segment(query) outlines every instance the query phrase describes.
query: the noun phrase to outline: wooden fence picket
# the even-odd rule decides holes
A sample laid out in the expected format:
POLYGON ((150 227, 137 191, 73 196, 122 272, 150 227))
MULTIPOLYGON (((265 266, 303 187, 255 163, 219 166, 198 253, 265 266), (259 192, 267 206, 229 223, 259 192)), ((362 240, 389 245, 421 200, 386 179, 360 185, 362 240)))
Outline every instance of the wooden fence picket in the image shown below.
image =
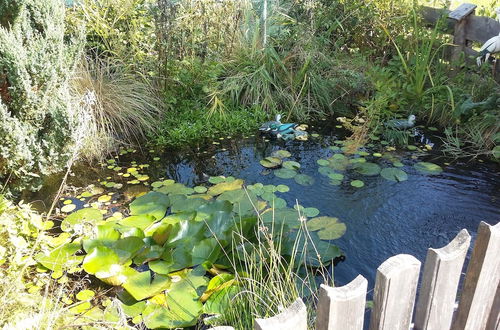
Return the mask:
POLYGON ((424 270, 420 292, 415 315, 415 330, 434 330, 449 329, 451 325, 454 309, 458 286, 465 258, 472 238, 464 228, 449 244, 442 248, 438 249, 429 248, 424 267, 424 270))
POLYGON ((452 329, 457 330, 469 330, 486 329, 486 325, 491 312, 497 290, 500 280, 500 223, 493 226, 481 221, 478 230, 478 234, 467 271, 456 317, 453 324, 452 329))
POLYGON ((367 288, 368 282, 363 276, 358 275, 355 279, 345 286, 339 287, 330 287, 322 284, 319 291, 319 297, 316 321, 316 330, 333 330, 337 329, 350 330, 359 330, 363 329, 367 288))
POLYGON ((306 307, 301 298, 297 298, 287 309, 280 313, 272 317, 264 319, 255 318, 254 327, 255 330, 288 330, 292 329, 297 330, 307 330, 307 311, 306 307))
MULTIPOLYGON (((438 249, 429 248, 425 263, 421 288, 415 314, 414 330, 445 330, 449 329, 456 330, 500 330, 500 222, 493 226, 481 221, 478 230, 477 238, 467 270, 458 308, 455 312, 457 291, 465 258, 471 241, 469 233, 464 229, 447 245, 438 249)), ((374 303, 370 321, 370 330, 410 330, 421 263, 414 257, 405 253, 389 258, 378 267, 374 291, 374 303)), ((315 324, 316 330, 362 330, 364 324, 366 297, 368 281, 359 274, 353 281, 343 287, 331 287, 321 284, 315 324)), ((254 330, 307 330, 308 324, 307 309, 301 298, 297 298, 287 309, 275 316, 264 319, 255 319, 254 330)), ((212 330, 235 330, 230 327, 217 327, 212 330)))
POLYGON ((370 322, 370 330, 405 330, 409 329, 411 322, 420 268, 421 262, 411 255, 403 254, 399 254, 388 259, 378 267, 374 292, 374 305, 370 322))

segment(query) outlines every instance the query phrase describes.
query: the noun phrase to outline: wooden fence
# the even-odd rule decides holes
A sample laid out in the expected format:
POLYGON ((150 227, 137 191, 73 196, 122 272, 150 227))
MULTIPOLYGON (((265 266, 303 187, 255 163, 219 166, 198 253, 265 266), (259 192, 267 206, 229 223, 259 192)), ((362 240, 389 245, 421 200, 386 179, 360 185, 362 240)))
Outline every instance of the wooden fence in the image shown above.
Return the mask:
MULTIPOLYGON (((456 308, 457 292, 464 262, 471 240, 469 233, 464 229, 445 247, 438 249, 429 248, 424 266, 418 301, 414 309, 421 262, 411 255, 402 254, 391 257, 380 265, 377 270, 373 306, 369 326, 370 330, 406 330, 410 329, 427 330, 463 329, 472 330, 500 330, 500 222, 493 226, 481 221, 478 230, 477 238, 471 256, 459 298, 458 308, 456 308)), ((368 281, 359 274, 353 281, 343 287, 332 287, 321 285, 315 324, 316 330, 362 330, 365 322, 365 307, 368 281)), ((255 330, 307 330, 307 313, 305 304, 299 297, 294 303, 281 313, 271 318, 255 320, 255 330)), ((233 327, 217 327, 212 330, 229 330, 233 327)))
MULTIPOLYGON (((494 19, 487 17, 475 15, 475 10, 477 6, 472 4, 464 3, 456 9, 452 11, 448 10, 422 6, 422 16, 425 21, 431 24, 435 24, 442 16, 446 16, 447 32, 453 36, 453 42, 454 46, 450 52, 451 60, 458 60, 463 52, 466 56, 464 57, 471 63, 475 63, 475 58, 479 53, 471 48, 473 42, 477 42, 481 44, 493 37, 499 35, 500 31, 500 22, 494 19), (473 61, 469 57, 474 57, 473 61)), ((496 65, 496 78, 500 77, 500 65, 496 65)))

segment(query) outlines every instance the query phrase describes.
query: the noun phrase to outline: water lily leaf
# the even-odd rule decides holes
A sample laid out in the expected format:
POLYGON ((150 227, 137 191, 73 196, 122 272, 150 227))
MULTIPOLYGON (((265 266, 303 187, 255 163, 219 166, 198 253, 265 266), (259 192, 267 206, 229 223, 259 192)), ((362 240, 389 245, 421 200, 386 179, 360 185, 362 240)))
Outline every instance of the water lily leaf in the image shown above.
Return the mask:
POLYGON ((112 248, 119 257, 119 262, 123 264, 124 263, 130 260, 143 248, 144 244, 143 240, 141 238, 133 236, 129 236, 131 237, 126 237, 118 240, 113 244, 112 248))
POLYGON ((320 166, 318 169, 318 171, 321 175, 328 176, 336 173, 334 169, 333 168, 320 166))
POLYGON ((359 158, 353 158, 348 161, 352 164, 356 164, 365 163, 367 162, 365 158, 361 157, 357 157, 359 158))
POLYGON ((278 169, 273 172, 275 176, 281 178, 285 179, 289 179, 294 178, 297 174, 297 172, 293 170, 285 168, 282 168, 278 169))
POLYGON ((223 192, 240 189, 242 188, 244 181, 240 179, 229 182, 224 182, 217 184, 213 186, 208 189, 208 194, 214 196, 222 194, 223 192))
POLYGON ((97 246, 92 249, 90 253, 86 255, 82 265, 84 270, 88 273, 94 275, 98 278, 103 279, 115 276, 119 274, 122 270, 119 257, 111 248, 104 246, 97 246))
POLYGON ((203 312, 209 314, 222 314, 229 308, 231 303, 233 299, 242 289, 238 286, 234 285, 234 279, 223 284, 210 295, 210 297, 203 306, 203 312))
POLYGON ((363 175, 370 176, 372 176, 379 175, 381 170, 380 166, 375 163, 367 162, 365 163, 357 163, 354 167, 355 171, 363 175))
POLYGON ((295 181, 299 184, 305 186, 309 186, 314 184, 314 178, 308 175, 304 174, 297 174, 294 178, 295 181))
POLYGON ((268 168, 276 168, 282 165, 282 159, 277 157, 267 157, 261 160, 260 159, 260 164, 265 167, 268 168))
POLYGON ((192 254, 192 260, 193 264, 198 265, 196 264, 201 264, 206 261, 213 263, 217 260, 221 251, 221 247, 215 238, 208 238, 199 242, 193 247, 192 254))
POLYGON ((398 167, 401 168, 399 167, 404 167, 404 164, 402 162, 398 161, 393 161, 393 165, 394 167, 398 167))
POLYGON ((303 214, 308 217, 313 217, 317 216, 320 212, 317 208, 309 207, 303 209, 303 214))
POLYGON ((281 184, 276 187, 276 189, 277 191, 283 193, 287 192, 291 189, 288 186, 281 184))
POLYGON ((385 168, 381 170, 380 175, 386 179, 391 181, 398 182, 404 181, 408 179, 407 173, 402 170, 397 168, 385 168))
POLYGON ((170 196, 171 204, 171 212, 173 213, 186 212, 190 212, 194 211, 200 206, 207 203, 207 200, 200 198, 189 198, 189 200, 186 196, 182 195, 172 195, 174 196, 170 196))
POLYGON ((329 160, 329 166, 334 169, 340 171, 342 171, 346 169, 349 164, 349 159, 345 156, 342 154, 334 154, 329 160))
POLYGON ((354 180, 350 182, 350 185, 357 188, 360 188, 364 186, 364 182, 360 180, 354 180))
POLYGON ((173 266, 173 262, 172 261, 158 260, 151 260, 153 261, 149 261, 148 265, 150 269, 156 273, 166 275, 175 270, 176 269, 171 266, 173 266))
POLYGON ((167 293, 149 300, 145 309, 142 313, 145 325, 149 328, 174 328, 191 326, 196 324, 198 318, 202 311, 203 306, 200 300, 196 289, 201 286, 206 285, 207 281, 205 277, 197 276, 191 270, 187 274, 183 273, 179 273, 179 275, 172 274, 172 282, 167 293))
POLYGON ((85 208, 72 213, 69 215, 62 221, 61 225, 61 229, 66 232, 74 230, 74 226, 78 224, 82 224, 87 223, 94 225, 99 222, 103 220, 103 216, 100 210, 92 208, 85 208))
POLYGON ((311 231, 318 231, 318 235, 320 239, 327 240, 331 240, 339 238, 344 235, 346 229, 346 225, 338 221, 338 218, 333 217, 329 217, 323 216, 325 217, 319 217, 311 219, 312 220, 307 221, 307 229, 311 231))
POLYGON ((150 271, 140 272, 136 271, 133 276, 128 276, 126 280, 123 284, 123 288, 135 299, 138 301, 142 300, 146 298, 151 297, 165 290, 171 285, 171 281, 169 277, 165 275, 157 274, 153 278, 150 271))
POLYGON ((216 176, 214 177, 210 177, 208 180, 209 182, 213 184, 217 184, 225 181, 225 177, 221 176, 216 176))
POLYGON ((203 186, 197 186, 193 188, 196 193, 198 193, 202 194, 206 192, 207 192, 207 188, 203 186))
POLYGON ((438 165, 433 163, 427 162, 419 162, 413 165, 416 170, 421 173, 426 174, 434 175, 435 174, 439 174, 444 170, 438 165))
POLYGON ((153 223, 157 220, 154 216, 148 214, 144 214, 142 215, 130 216, 125 218, 120 221, 120 224, 126 227, 133 227, 138 228, 143 231, 153 223))
POLYGON ((417 146, 413 145, 408 145, 407 148, 408 150, 413 151, 417 150, 418 149, 417 146))
POLYGON ((79 264, 83 260, 83 256, 75 256, 74 254, 81 249, 81 245, 76 243, 67 243, 58 247, 53 250, 48 254, 41 253, 36 256, 35 260, 45 267, 55 272, 57 271, 61 271, 65 268, 69 269, 79 264))
POLYGON ((344 176, 343 174, 337 173, 332 173, 328 175, 329 178, 336 181, 340 181, 343 180, 344 176))
POLYGON ((120 300, 120 304, 121 308, 127 317, 133 318, 140 315, 144 310, 146 306, 146 301, 140 301, 138 302, 134 300, 135 302, 127 304, 121 301, 120 300))
POLYGON ((183 184, 179 183, 170 183, 172 184, 165 185, 155 191, 168 195, 189 195, 193 193, 194 189, 187 187, 183 184))
POLYGON ((293 209, 287 208, 280 209, 275 209, 274 211, 270 211, 263 214, 262 217, 264 224, 269 225, 274 224, 275 228, 280 228, 282 224, 284 224, 291 228, 296 228, 300 227, 299 215, 297 211, 293 209))
POLYGON ((274 151, 272 154, 273 157, 282 158, 287 158, 291 156, 291 153, 289 151, 283 150, 276 150, 278 151, 274 151))
POLYGON ((135 199, 130 205, 130 215, 150 215, 154 217, 158 220, 163 218, 167 210, 170 205, 170 200, 165 194, 158 192, 153 191, 135 199))
POLYGON ((282 163, 282 167, 286 169, 295 170, 297 170, 301 168, 301 164, 295 161, 285 161, 282 163))
POLYGON ((76 210, 76 205, 74 204, 66 204, 68 205, 64 205, 61 209, 61 212, 67 213, 72 212, 75 208, 76 210))
POLYGON ((324 159, 318 159, 317 162, 318 165, 323 166, 327 166, 331 163, 328 160, 324 159))
POLYGON ((99 195, 98 202, 105 203, 110 201, 111 200, 111 196, 109 195, 101 195, 100 197, 99 195))
POLYGON ((336 186, 340 186, 342 183, 342 181, 338 180, 331 180, 328 182, 332 185, 336 186))
POLYGON ((80 301, 88 300, 93 298, 95 296, 95 292, 91 290, 80 290, 76 295, 76 299, 80 301))

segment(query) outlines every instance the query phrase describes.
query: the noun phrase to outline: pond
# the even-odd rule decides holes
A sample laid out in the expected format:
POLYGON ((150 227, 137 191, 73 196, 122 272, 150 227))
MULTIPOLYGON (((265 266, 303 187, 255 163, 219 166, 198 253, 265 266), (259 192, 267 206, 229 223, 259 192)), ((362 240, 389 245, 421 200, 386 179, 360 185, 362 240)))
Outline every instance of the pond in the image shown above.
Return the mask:
MULTIPOLYGON (((411 254, 423 262, 429 247, 439 248, 447 244, 464 227, 474 236, 481 220, 493 224, 499 221, 500 199, 500 185, 498 164, 485 161, 457 162, 442 157, 436 146, 432 148, 432 142, 436 143, 440 140, 429 131, 423 140, 427 145, 419 143, 402 148, 393 148, 383 141, 374 141, 350 154, 346 148, 345 134, 342 130, 325 128, 313 133, 308 141, 289 141, 271 140, 257 135, 242 137, 220 137, 209 143, 180 151, 129 151, 109 160, 102 168, 76 167, 70 182, 73 186, 83 187, 101 182, 96 187, 107 187, 115 195, 106 195, 107 190, 99 191, 100 197, 81 194, 71 200, 78 208, 95 199, 108 207, 108 216, 119 209, 121 204, 134 194, 148 190, 160 180, 171 179, 188 187, 211 186, 214 177, 220 176, 244 179, 247 187, 256 193, 256 183, 271 187, 289 187, 280 192, 279 188, 272 196, 276 205, 285 203, 289 207, 300 205, 299 209, 310 218, 318 216, 334 217, 346 225, 345 234, 332 242, 343 250, 346 258, 336 264, 333 275, 336 285, 345 285, 360 274, 369 280, 369 289, 374 287, 376 269, 386 259, 400 253, 411 254), (274 161, 282 164, 278 169, 265 168, 274 161), (133 174, 139 167, 141 174, 133 174), (278 159, 266 158, 275 155, 278 159)), ((48 190, 42 190, 38 195, 48 199, 48 190)), ((68 199, 60 202, 60 207, 68 206, 68 199)), ((266 200, 265 192, 257 195, 266 200)), ((31 200, 38 198, 30 195, 31 200)))
MULTIPOLYGON (((387 258, 400 253, 410 254, 423 261, 429 247, 437 248, 445 245, 464 227, 474 236, 480 220, 493 224, 499 221, 500 199, 500 176, 498 164, 475 162, 453 162, 442 157, 439 152, 410 151, 405 148, 389 152, 382 146, 374 146, 371 151, 379 151, 396 158, 404 165, 401 169, 408 173, 408 179, 401 182, 390 181, 378 176, 366 176, 350 171, 339 185, 331 185, 331 179, 318 172, 318 160, 327 158, 339 152, 336 147, 343 132, 338 135, 329 129, 323 129, 319 135, 306 141, 288 141, 268 140, 260 136, 242 137, 223 137, 210 144, 192 149, 174 152, 168 151, 158 154, 160 159, 149 156, 149 163, 157 165, 149 167, 149 174, 153 177, 165 177, 192 187, 206 182, 209 176, 232 176, 246 180, 246 184, 260 183, 277 185, 284 184, 291 188, 286 194, 275 193, 285 199, 289 207, 298 203, 306 207, 314 207, 321 211, 320 215, 336 217, 347 225, 347 231, 336 243, 345 253, 346 259, 335 267, 335 282, 339 285, 346 284, 359 274, 365 276, 373 288, 376 268, 387 258), (300 172, 313 178, 312 185, 300 185, 293 179, 285 179, 278 177, 261 165, 260 161, 279 149, 289 151, 291 155, 287 159, 300 163, 300 172), (411 165, 421 161, 432 162, 440 165, 444 170, 436 176, 418 172, 411 165), (349 185, 349 179, 362 179, 364 187, 358 188, 349 185)), ((105 178, 108 174, 104 170, 86 171, 82 178, 77 168, 78 185, 82 185, 92 178, 105 178)), ((377 157, 370 154, 365 157, 368 161, 379 163, 385 168, 396 160, 386 157, 377 157)), ((136 154, 124 156, 139 162, 146 157, 136 154)), ((438 142, 437 137, 429 137, 438 142)))

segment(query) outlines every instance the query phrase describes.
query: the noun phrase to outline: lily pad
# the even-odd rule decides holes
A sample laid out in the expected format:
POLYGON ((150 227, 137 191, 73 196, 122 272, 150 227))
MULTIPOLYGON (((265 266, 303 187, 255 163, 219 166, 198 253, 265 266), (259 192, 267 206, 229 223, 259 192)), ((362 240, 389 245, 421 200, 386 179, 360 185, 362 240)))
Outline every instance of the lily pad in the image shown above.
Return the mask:
POLYGON ((344 175, 339 173, 332 173, 328 175, 329 178, 336 181, 342 181, 344 177, 344 175))
POLYGON ((330 162, 328 160, 324 159, 318 159, 317 162, 318 165, 323 166, 328 166, 330 162))
POLYGON ((291 153, 289 151, 283 150, 276 150, 278 151, 274 151, 272 154, 273 157, 282 158, 287 158, 291 156, 291 153))
POLYGON ((354 180, 350 182, 350 185, 357 188, 360 188, 364 186, 364 182, 360 180, 354 180))
POLYGON ((439 174, 444 170, 438 165, 433 163, 427 162, 419 162, 415 164, 414 163, 414 168, 419 172, 425 174, 436 175, 434 174, 439 174))
POLYGON ((309 207, 305 208, 303 210, 304 215, 308 217, 313 217, 317 216, 320 212, 317 208, 309 207))
POLYGON ((135 199, 130 205, 130 215, 150 215, 154 217, 158 220, 162 219, 164 217, 167 210, 170 205, 169 197, 162 193, 153 191, 135 199))
POLYGON ((64 205, 61 209, 61 212, 67 213, 71 212, 76 209, 76 205, 74 204, 66 204, 68 205, 64 205))
POLYGON ((297 170, 301 168, 301 164, 295 161, 285 161, 282 163, 282 167, 286 169, 297 170))
POLYGON ((277 191, 283 193, 287 192, 291 189, 288 186, 281 184, 276 187, 276 189, 277 191))
POLYGON ((260 159, 260 164, 265 167, 268 168, 276 168, 281 166, 282 162, 281 158, 275 157, 267 157, 261 160, 260 159))
POLYGON ((367 162, 363 163, 357 163, 354 167, 356 172, 357 172, 363 175, 370 176, 374 176, 380 174, 381 169, 379 165, 375 163, 367 162))
POLYGON ((294 178, 297 174, 297 172, 293 170, 285 168, 280 168, 282 169, 278 169, 273 172, 275 176, 281 178, 285 179, 289 179, 294 178))
POLYGON ((404 181, 408 179, 408 175, 403 170, 396 168, 385 168, 381 170, 380 175, 384 178, 390 181, 399 182, 404 181))
POLYGON ((219 195, 227 191, 237 190, 242 188, 244 182, 240 179, 229 182, 224 182, 217 184, 213 186, 208 189, 208 194, 209 194, 213 196, 219 195))
POLYGON ((202 194, 206 192, 207 190, 207 188, 203 186, 196 186, 195 188, 194 186, 194 190, 196 193, 200 193, 202 194))
POLYGON ((295 181, 299 184, 305 186, 309 186, 314 184, 314 178, 308 175, 304 174, 297 174, 294 178, 295 181))
POLYGON ((69 215, 62 221, 61 225, 61 229, 66 232, 73 230, 75 225, 80 224, 88 223, 94 225, 99 222, 103 220, 103 216, 100 210, 92 208, 86 208, 76 211, 69 215))
POLYGON ((331 240, 339 238, 344 235, 346 229, 346 225, 338 221, 338 218, 333 217, 329 217, 323 216, 325 217, 320 217, 314 218, 310 220, 306 223, 308 230, 313 231, 318 231, 318 235, 320 239, 327 240, 331 240))

